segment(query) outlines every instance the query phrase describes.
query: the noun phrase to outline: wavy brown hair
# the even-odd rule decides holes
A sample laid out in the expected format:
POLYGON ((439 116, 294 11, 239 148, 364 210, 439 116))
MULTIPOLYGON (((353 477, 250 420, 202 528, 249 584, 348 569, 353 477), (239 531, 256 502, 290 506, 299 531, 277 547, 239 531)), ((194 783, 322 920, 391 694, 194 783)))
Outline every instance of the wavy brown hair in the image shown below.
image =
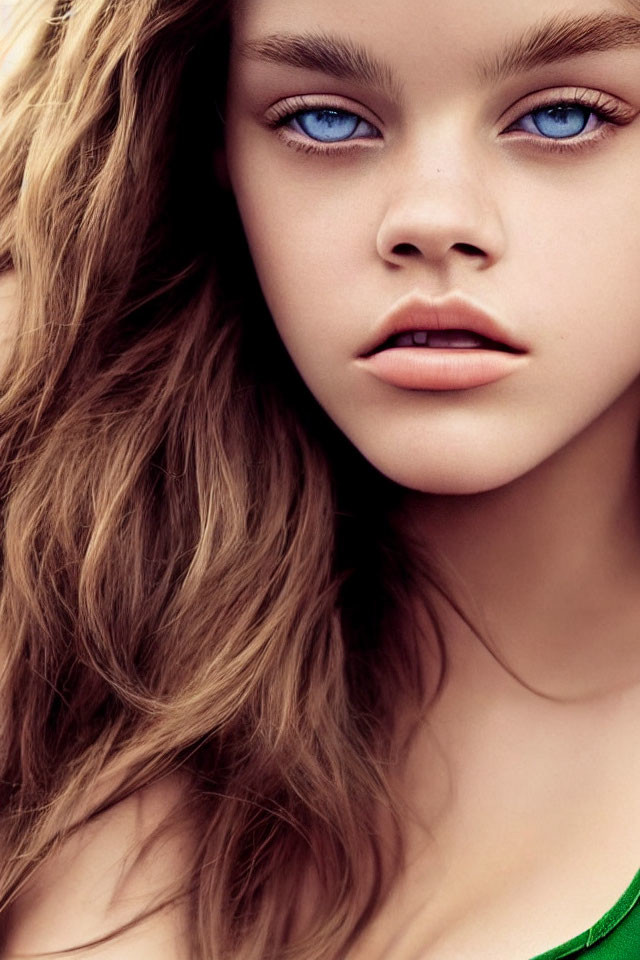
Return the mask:
POLYGON ((197 852, 183 893, 192 899, 193 958, 336 960, 373 913, 402 857, 399 807, 388 773, 407 743, 397 719, 423 709, 426 689, 415 628, 398 631, 398 610, 408 611, 414 591, 406 544, 397 543, 387 518, 397 492, 344 441, 314 403, 280 344, 260 292, 232 196, 214 177, 214 158, 224 135, 218 107, 223 103, 229 41, 228 4, 220 0, 79 0, 38 6, 39 26, 19 66, 3 84, 0 103, 0 274, 14 269, 18 285, 17 331, 0 390, 0 498, 2 519, 0 634, 3 642, 0 909, 7 910, 40 864, 72 830, 132 793, 178 769, 189 775, 184 799, 199 824, 197 852), (310 875, 315 885, 313 909, 298 930, 299 893, 310 875), (390 850, 381 841, 380 810, 393 826, 390 850))

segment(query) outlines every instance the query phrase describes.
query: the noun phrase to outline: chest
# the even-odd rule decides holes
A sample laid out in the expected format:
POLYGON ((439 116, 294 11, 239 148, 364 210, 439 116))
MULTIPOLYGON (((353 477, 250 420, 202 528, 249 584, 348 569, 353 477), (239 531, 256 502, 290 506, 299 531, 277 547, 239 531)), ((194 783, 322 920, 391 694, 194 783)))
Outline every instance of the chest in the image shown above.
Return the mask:
POLYGON ((614 906, 640 868, 640 758, 632 728, 624 725, 589 737, 579 728, 544 727, 542 722, 533 736, 516 727, 499 736, 496 729, 474 732, 458 741, 456 749, 431 749, 426 741, 422 745, 424 764, 408 777, 414 812, 407 822, 407 863, 384 905, 345 960, 531 960, 586 931, 614 906))

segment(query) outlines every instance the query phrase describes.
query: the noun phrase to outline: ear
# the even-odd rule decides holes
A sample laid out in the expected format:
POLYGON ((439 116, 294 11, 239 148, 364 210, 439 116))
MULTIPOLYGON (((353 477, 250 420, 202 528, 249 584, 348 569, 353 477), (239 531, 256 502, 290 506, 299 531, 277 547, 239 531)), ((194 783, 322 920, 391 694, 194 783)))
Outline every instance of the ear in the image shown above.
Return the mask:
POLYGON ((215 175, 218 182, 222 189, 231 192, 232 188, 227 165, 226 154, 224 147, 219 147, 214 150, 213 162, 215 175))

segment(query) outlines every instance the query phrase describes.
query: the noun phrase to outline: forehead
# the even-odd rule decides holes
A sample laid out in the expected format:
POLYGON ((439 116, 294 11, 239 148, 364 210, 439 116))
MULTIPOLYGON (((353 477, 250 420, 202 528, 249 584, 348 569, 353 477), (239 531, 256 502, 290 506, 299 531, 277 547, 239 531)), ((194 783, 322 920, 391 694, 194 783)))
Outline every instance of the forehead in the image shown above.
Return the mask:
POLYGON ((231 15, 234 25, 241 30, 252 28, 258 29, 275 21, 282 25, 314 22, 337 29, 341 26, 358 24, 365 30, 367 26, 386 27, 386 32, 408 23, 415 28, 419 25, 438 30, 439 25, 449 27, 461 24, 481 29, 520 23, 524 20, 531 22, 542 16, 565 15, 579 16, 587 13, 610 12, 640 16, 640 0, 542 0, 466 0, 393 0, 326 0, 231 0, 231 15), (395 11, 395 17, 388 17, 391 11, 395 11))
POLYGON ((640 46, 640 0, 497 0, 371 0, 247 0, 235 0, 232 16, 232 59, 284 62, 314 69, 321 68, 323 58, 335 67, 336 42, 348 75, 351 61, 362 76, 349 78, 370 82, 399 98, 402 75, 420 77, 426 83, 445 83, 463 78, 483 82, 496 82, 511 73, 573 55, 628 45, 640 46), (284 42, 288 52, 281 57, 284 42))

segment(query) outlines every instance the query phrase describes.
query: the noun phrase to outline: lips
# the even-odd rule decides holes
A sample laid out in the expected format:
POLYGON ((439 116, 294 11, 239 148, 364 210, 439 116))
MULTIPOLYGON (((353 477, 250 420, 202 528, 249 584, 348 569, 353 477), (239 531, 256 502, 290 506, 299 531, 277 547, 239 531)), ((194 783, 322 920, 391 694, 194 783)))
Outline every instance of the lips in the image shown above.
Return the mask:
POLYGON ((528 350, 504 324, 469 300, 457 294, 434 300, 412 294, 399 302, 380 322, 370 341, 355 358, 356 366, 375 378, 394 388, 413 391, 463 391, 496 383, 525 368, 529 361, 528 350))
POLYGON ((462 296, 455 294, 437 300, 411 294, 399 302, 380 322, 371 340, 360 354, 363 358, 384 350, 402 347, 421 349, 436 347, 440 349, 474 349, 497 350, 513 353, 526 353, 526 347, 497 319, 462 296))

